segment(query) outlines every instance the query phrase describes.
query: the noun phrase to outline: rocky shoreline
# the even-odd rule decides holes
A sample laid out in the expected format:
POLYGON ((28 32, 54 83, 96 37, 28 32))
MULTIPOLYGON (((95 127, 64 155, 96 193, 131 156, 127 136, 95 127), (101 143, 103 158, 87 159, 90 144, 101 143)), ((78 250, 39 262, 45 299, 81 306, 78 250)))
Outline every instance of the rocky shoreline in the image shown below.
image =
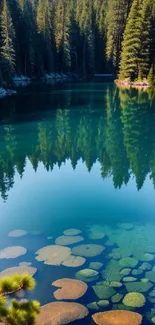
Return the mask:
POLYGON ((128 80, 117 80, 119 79, 115 80, 116 85, 120 86, 118 87, 129 88, 135 88, 144 89, 149 88, 154 86, 147 81, 147 80, 142 81, 138 81, 132 82, 128 80))

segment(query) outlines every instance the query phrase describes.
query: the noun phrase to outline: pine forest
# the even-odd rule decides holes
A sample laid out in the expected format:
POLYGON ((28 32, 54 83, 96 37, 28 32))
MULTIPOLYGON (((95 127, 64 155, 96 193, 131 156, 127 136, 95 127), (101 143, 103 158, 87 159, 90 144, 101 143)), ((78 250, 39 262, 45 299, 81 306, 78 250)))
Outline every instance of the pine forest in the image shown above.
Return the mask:
POLYGON ((16 75, 23 75, 37 78, 53 72, 72 73, 88 77, 95 73, 113 73, 119 80, 142 81, 146 79, 151 83, 154 81, 155 67, 155 0, 41 0, 0 0, 0 80, 4 80, 16 75))

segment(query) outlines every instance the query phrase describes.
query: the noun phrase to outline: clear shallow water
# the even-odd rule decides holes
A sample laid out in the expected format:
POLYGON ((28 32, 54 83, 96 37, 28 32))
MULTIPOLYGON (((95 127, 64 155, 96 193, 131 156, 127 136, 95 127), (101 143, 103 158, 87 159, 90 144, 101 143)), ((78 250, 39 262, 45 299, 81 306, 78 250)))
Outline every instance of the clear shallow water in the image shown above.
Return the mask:
MULTIPOLYGON (((23 246, 28 250, 27 255, 14 259, 0 259, 0 270, 17 265, 22 261, 29 261, 39 269, 35 277, 38 284, 35 291, 30 296, 39 300, 42 304, 56 300, 52 293, 55 289, 50 285, 54 280, 65 277, 75 278, 75 273, 82 268, 87 268, 90 261, 100 261, 104 264, 101 270, 106 269, 109 261, 113 256, 108 257, 112 250, 119 247, 119 259, 128 256, 134 256, 138 261, 136 269, 142 264, 143 254, 148 253, 155 255, 155 221, 155 204, 154 195, 155 173, 155 101, 153 91, 144 92, 133 90, 120 90, 111 84, 73 84, 40 91, 21 95, 1 102, 0 151, 0 189, 1 195, 0 248, 17 245, 23 246), (62 234, 64 230, 70 228, 77 228, 81 230, 86 244, 90 243, 104 245, 107 249, 100 255, 92 258, 88 258, 85 264, 78 268, 59 266, 47 266, 35 259, 35 252, 40 248, 55 243, 55 239, 62 234), (94 224, 104 227, 105 237, 99 240, 89 239, 88 226, 94 224), (23 229, 29 232, 27 236, 18 238, 9 238, 7 233, 16 229, 23 229), (124 230, 117 225, 121 223, 133 223, 133 230, 124 230), (110 247, 105 245, 108 239, 112 240, 114 244, 110 247), (33 236, 32 231, 40 231, 41 235, 33 236), (54 237, 49 241, 48 236, 54 237), (129 251, 123 248, 130 247, 129 251)), ((85 304, 99 300, 91 288, 97 281, 89 283, 89 292, 78 301, 85 304)), ((151 289, 144 293, 147 301, 144 307, 137 310, 144 315, 155 305, 147 300, 151 289)), ((116 291, 126 295, 125 285, 116 291)), ((82 324, 90 324, 90 317, 84 320, 82 324)), ((146 277, 145 272, 136 279, 146 277)), ((151 262, 151 269, 155 264, 154 258, 151 262)), ((110 304, 109 309, 114 308, 114 304, 110 304)), ((98 281, 103 280, 101 274, 98 281)), ((71 248, 79 244, 73 244, 71 248)))

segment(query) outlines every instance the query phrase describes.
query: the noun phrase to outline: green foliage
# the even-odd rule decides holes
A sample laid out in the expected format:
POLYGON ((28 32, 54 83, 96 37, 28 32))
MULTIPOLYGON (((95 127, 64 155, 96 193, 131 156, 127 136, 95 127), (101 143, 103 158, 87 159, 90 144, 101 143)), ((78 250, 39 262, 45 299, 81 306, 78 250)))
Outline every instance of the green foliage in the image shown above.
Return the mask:
MULTIPOLYGON (((3 323, 10 325, 31 325, 35 323, 35 320, 40 310, 40 304, 36 301, 30 301, 26 300, 22 301, 17 301, 16 299, 12 299, 10 304, 7 303, 7 299, 3 296, 0 296, 0 321, 3 323)), ((0 289, 1 295, 9 294, 10 293, 14 291, 16 291, 22 288, 24 290, 31 290, 33 289, 35 285, 35 281, 27 274, 20 275, 16 274, 10 277, 5 277, 0 280, 0 289)))
POLYGON ((155 82, 155 77, 153 67, 152 65, 149 71, 148 78, 147 79, 150 85, 153 85, 155 82))
POLYGON ((35 285, 35 280, 27 274, 26 273, 21 276, 22 289, 28 291, 32 291, 30 290, 34 289, 35 285))
POLYGON ((14 43, 15 33, 14 29, 11 15, 9 6, 7 0, 3 0, 2 9, 0 18, 0 22, 2 43, 0 50, 1 55, 2 59, 6 60, 9 64, 10 68, 11 73, 12 72, 14 71, 15 63, 15 52, 14 43))
POLYGON ((28 275, 30 274, 26 274, 26 273, 22 275, 21 276, 17 274, 16 274, 10 277, 6 276, 1 279, 0 282, 0 291, 2 294, 6 294, 9 293, 14 292, 20 289, 27 290, 32 290, 35 286, 35 280, 28 275))
POLYGON ((30 325, 34 324, 36 318, 39 313, 40 309, 40 304, 36 301, 29 301, 19 302, 15 299, 13 299, 11 305, 8 309, 7 311, 7 315, 5 318, 6 323, 10 324, 11 325, 30 325))

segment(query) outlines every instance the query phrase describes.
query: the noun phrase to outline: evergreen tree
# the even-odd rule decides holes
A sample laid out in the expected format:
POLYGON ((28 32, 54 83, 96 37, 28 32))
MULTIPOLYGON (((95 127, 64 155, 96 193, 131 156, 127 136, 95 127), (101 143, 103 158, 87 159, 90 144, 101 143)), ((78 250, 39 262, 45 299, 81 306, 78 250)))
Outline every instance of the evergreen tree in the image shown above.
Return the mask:
POLYGON ((0 54, 1 58, 7 61, 9 65, 11 73, 12 72, 13 72, 15 68, 15 51, 14 47, 15 33, 13 25, 10 11, 8 2, 6 1, 8 0, 3 0, 1 16, 1 32, 2 44, 0 48, 0 54))
POLYGON ((139 55, 141 48, 141 34, 142 12, 142 0, 133 0, 133 1, 130 12, 128 18, 125 30, 124 35, 122 46, 121 60, 120 65, 120 72, 119 77, 121 80, 126 79, 135 80, 138 76, 139 59, 139 55))

